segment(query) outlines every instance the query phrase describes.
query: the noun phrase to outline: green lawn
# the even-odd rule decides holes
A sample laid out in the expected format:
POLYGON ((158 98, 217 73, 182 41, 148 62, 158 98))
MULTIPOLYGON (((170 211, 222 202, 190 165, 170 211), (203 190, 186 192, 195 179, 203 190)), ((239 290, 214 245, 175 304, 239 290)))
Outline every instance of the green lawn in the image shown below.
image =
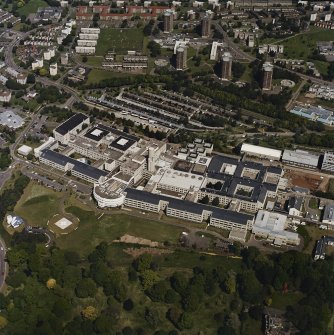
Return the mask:
POLYGON ((274 292, 273 296, 272 297, 272 303, 271 307, 277 308, 280 309, 285 310, 287 306, 291 305, 295 305, 297 302, 303 298, 303 294, 299 292, 290 292, 286 293, 274 292))
POLYGON ((318 202, 317 198, 311 198, 309 201, 309 207, 313 209, 318 209, 318 202))
POLYGON ((22 7, 18 9, 18 13, 21 15, 25 15, 27 16, 32 13, 36 13, 39 7, 48 7, 48 5, 45 1, 41 0, 31 0, 28 2, 22 7))
POLYGON ((113 50, 117 53, 125 53, 129 50, 133 50, 142 52, 144 45, 144 37, 143 33, 141 29, 119 29, 106 28, 101 29, 96 50, 96 55, 100 56, 104 56, 108 51, 113 51, 113 50))
POLYGON ((156 221, 150 220, 145 218, 135 217, 125 213, 108 215, 104 215, 100 220, 93 211, 85 211, 77 207, 72 207, 65 209, 80 219, 80 224, 78 229, 67 236, 63 236, 57 239, 57 245, 62 248, 75 250, 84 255, 88 254, 92 249, 102 241, 110 242, 117 239, 123 235, 127 234, 160 242, 169 241, 173 243, 177 242, 180 234, 184 229, 169 225, 156 221))
POLYGON ((240 79, 240 81, 247 82, 251 82, 253 78, 252 77, 252 69, 247 65, 249 64, 245 64, 246 66, 246 68, 243 74, 240 79))
MULTIPOLYGON (((285 46, 284 55, 290 58, 301 59, 307 60, 308 58, 316 47, 316 41, 329 41, 333 40, 333 32, 330 30, 325 30, 315 27, 311 27, 310 31, 307 32, 286 40, 281 43, 285 46)), ((326 71, 326 62, 322 62, 316 61, 317 66, 320 72, 326 71)))
POLYGON ((53 215, 58 213, 59 201, 61 197, 61 193, 56 192, 50 189, 33 182, 31 182, 25 190, 23 195, 14 208, 14 212, 23 218, 27 221, 29 225, 36 226, 46 226, 47 222, 53 215))
POLYGON ((250 334, 255 335, 262 335, 263 333, 263 332, 261 328, 261 321, 258 321, 251 318, 247 318, 244 322, 242 322, 240 335, 246 335, 250 334))
POLYGON ((92 69, 89 73, 87 82, 85 83, 89 85, 90 84, 97 83, 103 80, 110 79, 117 77, 122 77, 129 76, 129 73, 125 73, 109 71, 101 69, 92 69))
POLYGON ((91 56, 87 56, 88 59, 86 64, 92 66, 97 67, 101 67, 102 65, 103 57, 91 56))
MULTIPOLYGON (((317 227, 319 226, 311 225, 306 225, 305 228, 310 236, 310 243, 304 251, 306 253, 312 254, 316 241, 325 235, 334 236, 334 231, 332 230, 322 230, 317 227)), ((328 247, 326 253, 329 254, 334 254, 334 247, 328 247)))

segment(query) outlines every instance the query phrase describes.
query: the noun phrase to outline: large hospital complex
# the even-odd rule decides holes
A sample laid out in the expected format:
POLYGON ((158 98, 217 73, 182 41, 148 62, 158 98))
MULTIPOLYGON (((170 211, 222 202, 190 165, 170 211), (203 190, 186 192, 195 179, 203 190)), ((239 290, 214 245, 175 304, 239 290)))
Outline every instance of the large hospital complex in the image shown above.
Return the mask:
MULTIPOLYGON (((243 160, 233 157, 212 154, 213 147, 211 143, 198 139, 184 147, 176 149, 163 141, 142 139, 99 122, 92 123, 88 116, 79 112, 53 130, 53 137, 34 150, 35 157, 42 163, 92 184, 92 195, 100 208, 129 207, 157 213, 162 212, 169 216, 198 223, 206 223, 215 227, 229 230, 237 236, 245 236, 248 231, 253 229, 254 223, 259 222, 256 213, 261 210, 266 212, 267 204, 275 199, 280 188, 283 175, 282 168, 268 164, 267 166, 258 162, 243 160), (210 205, 213 201, 216 206, 210 205)), ((279 225, 270 223, 276 221, 272 219, 267 227, 262 221, 261 235, 267 233, 283 243, 299 244, 298 234, 279 233, 285 228, 282 217, 279 225), (275 229, 279 226, 280 230, 275 229)), ((280 154, 268 150, 269 158, 274 158, 280 154)), ((242 148, 252 156, 253 146, 242 148)))

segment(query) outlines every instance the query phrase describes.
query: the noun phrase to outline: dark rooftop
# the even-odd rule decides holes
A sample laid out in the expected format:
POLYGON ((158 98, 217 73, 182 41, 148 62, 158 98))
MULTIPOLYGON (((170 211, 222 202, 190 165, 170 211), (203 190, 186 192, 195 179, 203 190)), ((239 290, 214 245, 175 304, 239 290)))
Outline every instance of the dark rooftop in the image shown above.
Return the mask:
POLYGON ((211 172, 216 173, 220 173, 222 167, 225 162, 225 164, 238 165, 239 161, 238 159, 233 158, 225 156, 224 156, 217 155, 212 158, 210 163, 208 167, 208 171, 211 172))
POLYGON ((75 114, 63 123, 56 128, 55 131, 62 135, 64 135, 76 127, 84 121, 89 118, 89 117, 81 113, 76 113, 78 114, 75 114))
POLYGON ((213 217, 218 219, 230 221, 235 222, 242 224, 247 224, 247 221, 252 219, 253 216, 216 207, 174 198, 169 197, 158 194, 155 194, 130 188, 128 188, 124 191, 127 193, 126 197, 130 199, 141 201, 157 205, 161 200, 168 202, 168 207, 174 209, 182 211, 186 211, 192 213, 200 215, 205 211, 211 212, 213 217))
POLYGON ((97 181, 102 177, 106 176, 109 173, 106 171, 104 171, 79 161, 75 161, 73 169, 73 171, 75 171, 96 180, 97 181))
POLYGON ((125 189, 126 194, 126 198, 133 199, 131 200, 136 200, 157 205, 162 200, 166 201, 170 201, 171 198, 158 194, 156 194, 131 188, 126 188, 128 189, 125 189))
POLYGON ((41 157, 51 161, 62 166, 64 166, 68 163, 72 164, 74 166, 72 170, 82 174, 83 174, 96 180, 103 176, 105 176, 109 173, 107 172, 99 169, 69 157, 65 156, 60 153, 48 149, 44 149, 41 153, 41 157))
POLYGON ((119 136, 111 143, 110 143, 109 147, 123 152, 130 148, 132 145, 136 143, 137 142, 129 138, 123 136, 119 136))

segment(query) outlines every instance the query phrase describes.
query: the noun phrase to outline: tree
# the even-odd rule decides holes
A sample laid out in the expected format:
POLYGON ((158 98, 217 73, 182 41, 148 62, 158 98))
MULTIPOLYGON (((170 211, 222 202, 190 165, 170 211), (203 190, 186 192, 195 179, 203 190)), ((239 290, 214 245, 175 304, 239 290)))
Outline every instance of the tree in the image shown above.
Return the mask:
POLYGON ((146 321, 152 328, 156 328, 158 325, 160 321, 158 311, 154 309, 150 309, 146 307, 145 310, 145 315, 144 317, 146 321))
POLYGON ((97 289, 96 288, 95 282, 90 278, 84 278, 77 283, 75 291, 77 296, 80 298, 82 298, 93 297, 95 294, 97 289))
POLYGON ((134 267, 138 272, 142 272, 147 270, 150 269, 152 260, 152 255, 148 254, 144 254, 142 255, 136 259, 134 263, 134 267))
POLYGON ((181 315, 181 311, 177 308, 175 307, 173 307, 169 309, 167 313, 167 317, 177 328, 178 322, 179 320, 181 315))
POLYGON ((69 320, 71 316, 71 306, 67 300, 63 298, 60 298, 55 302, 52 310, 53 312, 58 318, 63 320, 64 321, 69 320))
POLYGON ((215 197, 212 202, 212 205, 218 207, 220 203, 220 201, 218 197, 215 197))
POLYGON ((145 270, 145 271, 141 273, 141 282, 143 286, 144 290, 146 290, 152 287, 159 279, 158 274, 155 272, 151 270, 145 270))
POLYGON ((164 280, 162 280, 155 284, 148 290, 148 294, 153 301, 165 301, 165 298, 169 287, 168 283, 164 280))
POLYGON ((188 285, 188 280, 184 274, 185 273, 179 272, 175 272, 170 279, 172 288, 182 296, 186 293, 186 289, 188 285))
POLYGON ((152 57, 156 57, 160 55, 161 53, 161 46, 157 43, 153 41, 150 41, 147 46, 147 47, 150 51, 151 58, 152 57))
POLYGON ((45 76, 49 73, 48 72, 46 69, 42 68, 40 69, 39 70, 39 75, 41 76, 45 76))
POLYGON ((109 332, 110 328, 111 321, 109 317, 106 315, 101 315, 95 320, 94 325, 94 326, 96 330, 99 334, 106 334, 109 332))
POLYGON ((92 306, 87 306, 87 307, 83 309, 81 313, 82 315, 85 319, 94 320, 97 318, 98 313, 96 308, 92 306))
POLYGON ((191 292, 187 292, 182 301, 182 305, 185 311, 196 311, 199 305, 200 301, 199 295, 193 290, 189 291, 191 292))
POLYGON ((52 278, 51 278, 46 282, 46 286, 48 289, 52 289, 55 288, 56 284, 56 280, 52 278))
POLYGON ((5 328, 8 323, 7 319, 1 315, 0 316, 0 329, 1 329, 5 328))
POLYGON ((229 272, 225 280, 224 281, 223 285, 225 290, 228 294, 234 294, 236 291, 236 275, 234 273, 230 272, 229 272))
POLYGON ((262 301, 262 294, 261 285, 257 279, 253 270, 248 270, 244 271, 242 275, 238 275, 238 287, 240 295, 241 298, 246 301, 252 303, 256 303, 262 301))
POLYGON ((132 299, 128 298, 130 299, 125 300, 123 304, 123 308, 127 311, 131 311, 134 307, 134 303, 133 303, 132 299))
POLYGON ((207 194, 206 196, 202 198, 199 202, 201 202, 203 204, 208 204, 209 202, 209 198, 207 194))
POLYGON ((178 324, 178 328, 181 330, 187 329, 191 329, 193 326, 193 319, 191 315, 189 313, 185 312, 181 315, 181 316, 177 324, 178 324))
POLYGON ((249 310, 249 313, 250 317, 256 320, 261 320, 263 312, 263 307, 260 305, 254 305, 256 306, 251 306, 249 310))

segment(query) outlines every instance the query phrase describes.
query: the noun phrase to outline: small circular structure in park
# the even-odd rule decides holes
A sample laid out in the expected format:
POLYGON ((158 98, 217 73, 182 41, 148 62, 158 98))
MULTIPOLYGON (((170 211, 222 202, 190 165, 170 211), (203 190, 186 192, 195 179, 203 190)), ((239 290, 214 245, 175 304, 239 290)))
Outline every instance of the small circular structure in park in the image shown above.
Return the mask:
POLYGON ((156 66, 160 67, 164 67, 169 65, 170 63, 168 58, 159 58, 155 60, 154 63, 156 66))
POLYGON ((293 88, 295 86, 295 82, 291 80, 285 79, 284 78, 281 82, 281 86, 284 87, 289 88, 293 88))
POLYGON ((56 214, 49 220, 47 224, 50 231, 57 235, 62 235, 67 234, 77 229, 79 225, 80 219, 75 216, 69 213, 65 213, 63 214, 56 214))

